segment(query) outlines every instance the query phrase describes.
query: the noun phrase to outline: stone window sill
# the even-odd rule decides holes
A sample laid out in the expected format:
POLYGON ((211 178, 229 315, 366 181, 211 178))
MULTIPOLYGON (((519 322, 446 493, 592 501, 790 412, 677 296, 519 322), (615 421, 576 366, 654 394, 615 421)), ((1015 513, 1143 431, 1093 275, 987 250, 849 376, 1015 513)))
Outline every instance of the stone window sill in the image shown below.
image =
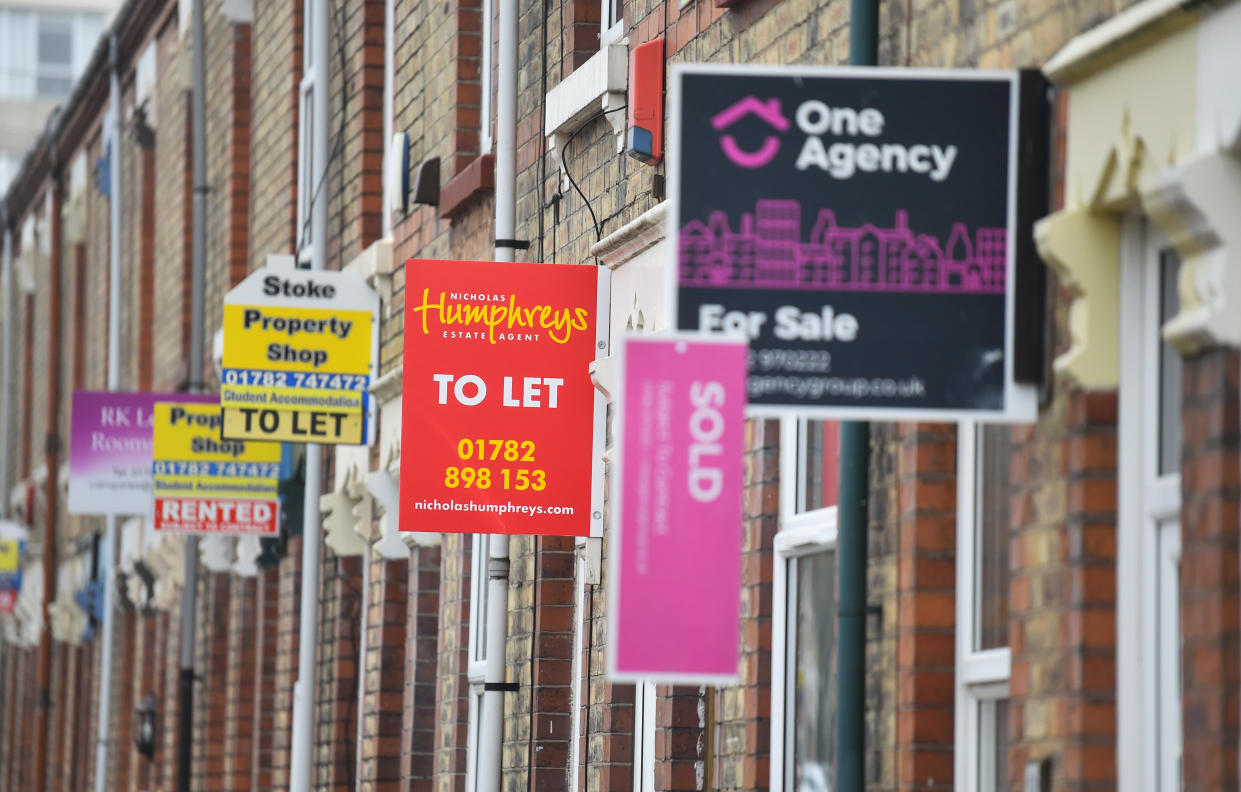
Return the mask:
POLYGON ((448 219, 454 218, 466 209, 473 201, 494 189, 494 157, 489 153, 477 158, 449 181, 441 190, 440 207, 440 217, 448 219))

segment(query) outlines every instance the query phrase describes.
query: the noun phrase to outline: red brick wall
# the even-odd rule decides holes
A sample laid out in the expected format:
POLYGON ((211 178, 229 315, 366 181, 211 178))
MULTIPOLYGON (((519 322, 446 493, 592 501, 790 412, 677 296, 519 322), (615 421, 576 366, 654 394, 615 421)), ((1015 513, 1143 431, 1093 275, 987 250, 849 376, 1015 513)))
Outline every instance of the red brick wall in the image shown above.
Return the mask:
POLYGON ((440 607, 435 696, 437 714, 435 728, 435 743, 433 786, 434 792, 462 792, 465 782, 469 695, 467 675, 469 626, 470 547, 469 536, 444 535, 442 547, 443 567, 441 571, 439 603, 440 607))
MULTIPOLYGON (((21 439, 21 474, 23 478, 29 477, 31 469, 33 396, 34 344, 27 342, 24 351, 22 369, 23 373, 21 439)), ((23 337, 29 340, 35 336, 35 304, 33 295, 27 295, 24 301, 25 330, 23 337)))
MULTIPOLYGON (((156 677, 156 653, 158 649, 155 619, 149 614, 135 613, 135 644, 133 649, 135 660, 134 665, 127 671, 135 677, 130 699, 121 705, 134 712, 147 694, 153 690, 156 677)), ((129 789, 133 792, 142 792, 150 789, 155 775, 155 767, 153 761, 137 751, 135 740, 139 726, 137 719, 131 716, 131 728, 126 744, 117 746, 117 750, 122 750, 130 753, 131 771, 129 789)))
MULTIPOLYGON (((568 789, 567 767, 572 739, 572 669, 576 556, 574 539, 561 537, 539 537, 534 542, 533 572, 534 604, 530 679, 526 706, 529 711, 528 772, 531 776, 529 783, 536 789, 568 789)), ((513 710, 521 706, 514 700, 513 710)))
POLYGON ((368 606, 366 651, 362 670, 365 692, 362 720, 362 764, 359 770, 361 783, 372 792, 399 792, 401 785, 401 768, 404 751, 403 716, 407 645, 410 637, 407 632, 408 585, 410 580, 409 562, 405 560, 386 560, 376 552, 371 560, 370 588, 367 597, 368 606))
POLYGON ((450 175, 458 175, 479 153, 479 133, 481 93, 482 5, 478 0, 459 0, 455 9, 455 35, 452 40, 453 75, 451 112, 454 128, 452 135, 452 156, 448 163, 450 175))
POLYGON ((289 784, 288 771, 290 762, 293 692, 297 677, 301 574, 301 537, 290 537, 287 544, 286 555, 279 566, 277 640, 274 694, 275 715, 274 719, 272 789, 287 789, 289 784))
POLYGON ((252 28, 251 89, 252 104, 251 129, 250 225, 252 234, 250 248, 251 266, 262 266, 268 253, 294 253, 297 236, 297 192, 298 86, 301 78, 303 33, 301 0, 280 0, 255 3, 252 28))
MULTIPOLYGON (((22 727, 15 718, 8 718, 6 733, 6 760, 2 768, 6 790, 28 789, 33 782, 29 767, 31 730, 22 727)), ((6 646, 5 652, 10 656, 10 667, 6 700, 12 702, 15 710, 25 713, 33 713, 35 704, 33 679, 31 674, 35 653, 30 650, 6 646)))
POLYGON ((225 747, 228 702, 230 693, 228 686, 229 645, 229 613, 232 594, 232 578, 229 574, 204 571, 200 572, 200 590, 197 615, 198 639, 196 644, 194 716, 193 789, 197 792, 223 792, 226 788, 225 747))
POLYGON ((97 639, 82 649, 83 663, 88 669, 83 687, 87 695, 84 701, 88 702, 83 708, 90 716, 80 721, 79 741, 83 747, 83 771, 78 777, 83 780, 80 788, 93 789, 97 768, 95 764, 95 738, 99 713, 98 670, 100 666, 100 641, 97 639))
POLYGON ((718 737, 713 746, 716 788, 723 790, 754 790, 766 787, 770 773, 770 723, 772 620, 773 541, 779 526, 779 446, 781 441, 778 420, 748 421, 745 467, 746 475, 741 606, 740 686, 719 688, 713 703, 717 718, 718 737))
POLYGON ((953 789, 955 624, 956 469, 956 426, 949 424, 903 424, 900 434, 897 604, 896 715, 897 790, 949 790, 953 789))
POLYGON ((232 576, 232 588, 227 615, 228 623, 227 671, 224 680, 226 696, 226 713, 223 750, 224 756, 224 789, 230 792, 247 792, 253 789, 252 782, 253 744, 255 733, 256 652, 258 645, 256 622, 261 605, 257 597, 259 588, 257 579, 232 576))
POLYGON ((51 768, 50 788, 56 790, 74 790, 72 775, 77 765, 76 746, 76 733, 74 716, 80 703, 78 698, 79 672, 78 662, 79 654, 78 648, 69 644, 58 644, 56 648, 58 656, 57 662, 60 668, 56 684, 56 710, 57 716, 51 752, 56 759, 51 768))
POLYGON ((707 743, 707 691, 700 687, 659 685, 657 689, 656 709, 655 758, 654 776, 655 788, 661 792, 696 792, 707 789, 706 764, 713 746, 707 743))
POLYGON ((561 78, 566 77, 599 51, 600 18, 601 4, 590 0, 567 0, 562 6, 564 17, 562 35, 561 50, 564 54, 561 66, 561 78))
POLYGON ((1063 424, 1051 419, 1038 426, 1014 429, 1014 438, 1010 602, 1011 681, 1009 770, 1015 782, 1027 761, 1051 757, 1054 788, 1068 790, 1107 789, 1115 786, 1115 662, 1116 448, 1117 392, 1059 393, 1050 414, 1064 416, 1063 424))
POLYGON ((152 623, 154 639, 150 648, 151 659, 153 666, 149 681, 143 692, 144 697, 147 693, 153 694, 155 699, 155 750, 153 756, 146 760, 150 768, 146 790, 157 790, 170 781, 171 771, 175 770, 175 763, 169 754, 162 753, 160 743, 164 721, 168 715, 168 703, 163 689, 168 675, 169 643, 179 644, 177 633, 170 631, 169 615, 165 612, 156 610, 147 617, 152 623))
POLYGON ((111 705, 111 726, 115 741, 108 753, 110 769, 110 780, 108 788, 124 792, 128 790, 133 771, 133 753, 131 749, 131 734, 132 708, 129 704, 132 699, 136 680, 133 671, 135 667, 135 650, 138 633, 135 614, 130 610, 121 608, 115 611, 113 661, 113 689, 110 697, 111 705))
POLYGON ((55 642, 52 647, 52 682, 51 721, 49 731, 49 761, 47 771, 47 789, 52 790, 60 788, 61 781, 60 776, 63 764, 65 714, 69 703, 66 695, 68 688, 69 659, 66 644, 55 642))
POLYGON ((576 552, 573 538, 544 536, 540 537, 512 537, 509 548, 510 578, 509 610, 512 614, 506 652, 509 658, 522 658, 511 665, 509 678, 518 685, 518 690, 505 695, 504 783, 551 791, 569 788, 568 765, 572 739, 573 662, 576 552))
POLYGON ((158 732, 157 755, 161 757, 161 775, 159 787, 160 792, 171 792, 175 789, 179 771, 178 760, 178 749, 180 718, 180 598, 174 607, 162 615, 169 637, 164 646, 163 678, 160 684, 160 704, 157 724, 158 732))
POLYGON ((436 692, 440 606, 441 551, 439 547, 417 547, 412 550, 408 568, 404 686, 402 711, 401 792, 430 792, 435 772, 437 705, 436 692))
POLYGON ((358 707, 358 687, 360 683, 359 650, 361 611, 362 558, 358 557, 338 557, 326 550, 323 555, 323 567, 321 572, 317 691, 314 760, 314 788, 323 790, 352 789, 356 781, 355 753, 358 707))
POLYGON ((87 291, 87 268, 86 245, 76 243, 72 248, 73 283, 74 282, 72 317, 74 331, 72 346, 72 387, 77 390, 86 386, 87 321, 88 313, 87 291))
POLYGON ((137 368, 137 386, 139 390, 148 391, 152 389, 153 369, 153 347, 156 335, 154 322, 155 308, 155 200, 155 153, 153 149, 138 149, 137 156, 140 164, 139 199, 139 230, 136 289, 137 293, 137 316, 139 350, 137 368))
MULTIPOLYGON (((5 702, 12 702, 11 706, 17 706, 16 687, 16 670, 18 649, 6 643, 0 650, 0 694, 5 702)), ((11 772, 15 763, 12 742, 14 735, 15 718, 0 719, 0 786, 6 789, 11 789, 11 772)))
POLYGON ((277 670, 279 653, 280 568, 261 569, 257 579, 255 600, 253 604, 255 612, 252 701, 253 712, 251 721, 253 730, 251 768, 248 789, 259 791, 274 789, 275 754, 278 717, 276 707, 277 670))
POLYGON ((340 151, 332 161, 328 180, 334 188, 328 195, 332 200, 329 211, 330 239, 328 257, 337 267, 348 263, 379 237, 381 220, 383 150, 384 0, 360 0, 342 6, 340 15, 333 11, 330 72, 332 76, 332 117, 329 122, 335 144, 340 151), (337 55, 338 46, 345 51, 337 55))
MULTIPOLYGON (((192 165, 193 153, 193 140, 192 125, 186 122, 183 129, 181 171, 182 176, 181 217, 182 228, 180 257, 181 269, 180 314, 181 318, 180 375, 179 380, 188 384, 192 379, 188 368, 192 345, 193 331, 192 321, 193 289, 193 192, 194 182, 192 165)), ((192 92, 186 91, 184 95, 184 105, 183 118, 189 120, 193 114, 192 92)))
POLYGON ((204 329, 203 371, 195 372, 203 382, 212 383, 216 377, 211 357, 212 337, 222 324, 222 313, 218 308, 229 290, 249 272, 250 186, 250 164, 254 154, 250 149, 251 103, 251 24, 237 22, 228 16, 223 4, 205 4, 205 67, 208 90, 205 128, 206 179, 212 188, 206 194, 208 223, 205 236, 207 262, 204 281, 204 329))
POLYGON ((1185 360, 1184 387, 1181 536, 1182 713, 1184 789, 1188 792, 1238 790, 1238 714, 1241 659, 1241 595, 1239 591, 1238 528, 1241 523, 1241 446, 1238 427, 1241 411, 1238 395, 1239 358, 1236 350, 1216 350, 1185 360))
POLYGON ((577 704, 583 708, 581 737, 583 746, 580 754, 585 760, 583 767, 584 788, 604 792, 632 789, 632 778, 635 686, 631 684, 612 684, 604 675, 604 656, 606 636, 606 617, 604 587, 587 584, 586 596, 587 606, 582 627, 586 632, 583 665, 585 676, 583 687, 584 699, 577 704))
POLYGON ((228 280, 230 287, 240 283, 250 271, 249 233, 250 229, 251 148, 251 89, 252 45, 250 24, 234 24, 229 27, 231 51, 231 70, 229 92, 224 98, 231 103, 231 114, 228 132, 229 146, 227 185, 229 200, 227 221, 228 280))

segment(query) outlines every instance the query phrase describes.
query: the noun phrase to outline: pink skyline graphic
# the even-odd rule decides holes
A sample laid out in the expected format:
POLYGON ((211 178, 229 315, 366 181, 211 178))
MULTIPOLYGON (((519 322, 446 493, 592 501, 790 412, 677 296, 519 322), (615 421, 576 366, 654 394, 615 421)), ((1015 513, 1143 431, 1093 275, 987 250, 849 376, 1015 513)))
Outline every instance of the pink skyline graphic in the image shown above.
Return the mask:
POLYGON ((758 200, 754 212, 742 213, 738 230, 731 229, 725 211, 712 212, 706 223, 696 219, 685 224, 679 233, 679 281, 680 285, 728 288, 792 288, 818 287, 840 290, 975 293, 1004 293, 1006 282, 1007 233, 1005 228, 978 228, 972 237, 966 223, 954 223, 946 241, 910 229, 906 210, 896 210, 893 227, 881 228, 869 223, 856 227, 840 227, 832 209, 820 209, 806 241, 802 241, 801 204, 794 200, 758 200))

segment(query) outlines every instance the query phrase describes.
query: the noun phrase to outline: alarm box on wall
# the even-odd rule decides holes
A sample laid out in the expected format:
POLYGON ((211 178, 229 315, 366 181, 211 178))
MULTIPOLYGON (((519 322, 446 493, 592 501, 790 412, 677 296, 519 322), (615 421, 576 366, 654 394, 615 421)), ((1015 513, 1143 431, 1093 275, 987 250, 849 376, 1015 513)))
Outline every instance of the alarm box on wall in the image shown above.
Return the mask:
POLYGON ((664 106, 664 38, 658 38, 635 47, 630 57, 627 142, 627 151, 629 155, 647 164, 654 164, 662 158, 664 106))

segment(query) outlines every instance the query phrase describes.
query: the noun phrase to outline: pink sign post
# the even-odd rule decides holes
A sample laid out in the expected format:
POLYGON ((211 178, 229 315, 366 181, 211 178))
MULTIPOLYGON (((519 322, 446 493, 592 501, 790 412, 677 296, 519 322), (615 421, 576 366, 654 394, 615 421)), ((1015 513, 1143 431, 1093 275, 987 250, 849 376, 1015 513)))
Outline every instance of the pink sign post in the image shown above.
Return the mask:
POLYGON ((648 679, 671 683, 722 684, 738 678, 739 625, 747 347, 744 340, 691 334, 625 338, 622 349, 620 410, 617 420, 618 453, 609 548, 609 606, 608 675, 617 682, 648 679))

